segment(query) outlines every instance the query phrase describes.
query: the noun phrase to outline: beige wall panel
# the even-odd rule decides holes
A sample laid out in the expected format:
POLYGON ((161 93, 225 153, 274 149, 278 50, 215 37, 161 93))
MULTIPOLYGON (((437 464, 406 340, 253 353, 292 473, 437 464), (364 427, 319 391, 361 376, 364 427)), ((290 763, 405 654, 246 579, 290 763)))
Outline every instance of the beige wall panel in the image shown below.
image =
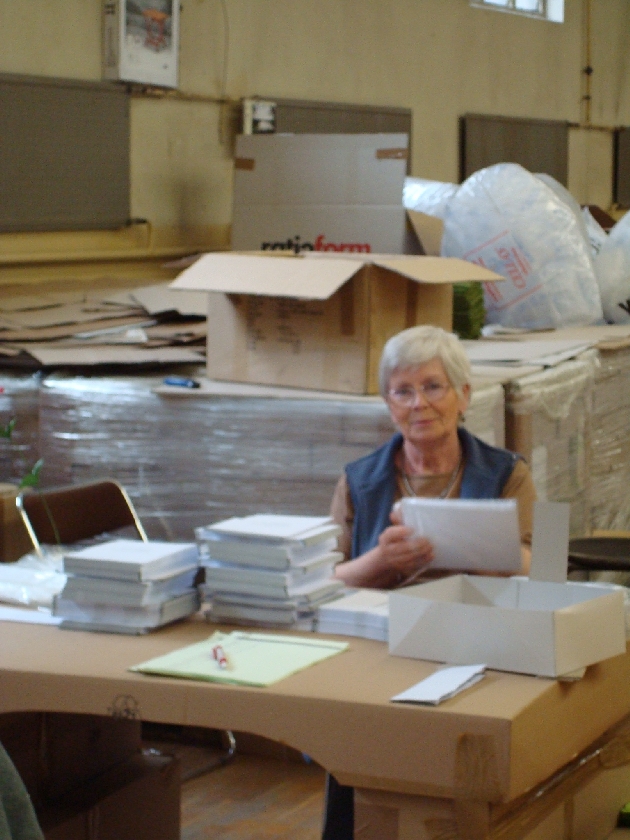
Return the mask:
POLYGON ((219 141, 221 108, 217 105, 172 100, 134 99, 132 100, 131 123, 131 198, 132 216, 149 219, 156 227, 172 226, 185 228, 198 225, 227 223, 230 217, 231 205, 232 164, 230 149, 219 141))
POLYGON ((591 123, 607 125, 630 125, 630 3, 626 0, 591 0, 591 64, 593 71, 591 78, 591 123))
POLYGON ((0 72, 96 80, 101 79, 101 0, 0 0, 0 72))
POLYGON ((580 204, 594 204, 607 209, 612 201, 613 171, 613 136, 611 132, 574 128, 569 130, 569 156, 568 189, 580 204))

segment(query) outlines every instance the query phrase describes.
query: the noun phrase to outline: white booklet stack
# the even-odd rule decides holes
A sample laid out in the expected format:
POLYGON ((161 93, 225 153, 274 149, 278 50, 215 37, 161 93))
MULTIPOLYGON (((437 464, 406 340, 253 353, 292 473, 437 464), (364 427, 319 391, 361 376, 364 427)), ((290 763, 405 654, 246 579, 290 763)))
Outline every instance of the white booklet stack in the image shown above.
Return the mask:
POLYGON ((340 528, 328 517, 263 514, 228 519, 195 531, 200 550, 201 562, 205 569, 205 583, 200 587, 208 608, 207 616, 212 621, 244 624, 288 626, 313 613, 319 605, 337 597, 344 584, 334 578, 334 567, 343 557, 336 549, 340 528))
POLYGON ((323 605, 318 609, 314 624, 314 630, 321 633, 352 636, 387 642, 389 621, 389 593, 383 590, 373 589, 352 589, 347 591, 341 597, 331 603, 323 605))
POLYGON ((62 618, 61 626, 65 628, 136 634, 144 633, 192 614, 199 608, 199 594, 195 582, 199 566, 198 548, 194 543, 144 542, 136 540, 118 539, 108 541, 76 551, 69 551, 64 554, 64 570, 68 576, 66 586, 54 601, 53 614, 62 618))

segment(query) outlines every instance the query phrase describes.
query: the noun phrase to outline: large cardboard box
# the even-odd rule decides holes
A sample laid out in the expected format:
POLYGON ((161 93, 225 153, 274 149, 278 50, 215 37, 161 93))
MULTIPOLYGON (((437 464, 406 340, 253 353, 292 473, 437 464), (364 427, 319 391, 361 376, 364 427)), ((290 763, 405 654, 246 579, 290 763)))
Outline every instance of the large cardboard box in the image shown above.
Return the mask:
POLYGON ((406 220, 402 197, 407 165, 409 137, 406 133, 390 134, 292 134, 242 135, 237 138, 235 164, 232 239, 233 250, 268 250, 377 253, 421 253, 406 220))
POLYGON ((79 715, 56 713, 30 712, 0 715, 0 740, 16 767, 31 797, 36 804, 57 799, 130 758, 141 749, 141 724, 139 720, 122 719, 89 714, 79 715))
POLYGON ((458 664, 485 663, 489 668, 550 677, 559 677, 622 653, 626 647, 623 591, 576 583, 558 583, 512 578, 457 575, 437 581, 407 588, 390 594, 389 635, 389 651, 395 655, 458 664))
POLYGON ((466 281, 485 281, 501 279, 490 270, 462 260, 423 256, 384 256, 353 254, 326 254, 274 255, 224 253, 204 255, 175 279, 172 288, 212 292, 208 316, 208 377, 217 379, 361 394, 378 393, 378 366, 383 346, 387 339, 406 327, 418 324, 433 324, 450 330, 452 323, 452 283, 466 281))

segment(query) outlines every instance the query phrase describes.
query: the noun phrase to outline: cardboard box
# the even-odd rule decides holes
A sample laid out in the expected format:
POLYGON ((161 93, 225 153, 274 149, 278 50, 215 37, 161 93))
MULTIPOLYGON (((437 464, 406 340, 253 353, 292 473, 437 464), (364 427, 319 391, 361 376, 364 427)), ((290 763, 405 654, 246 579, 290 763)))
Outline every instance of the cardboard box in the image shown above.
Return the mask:
POLYGON ((422 253, 407 224, 402 195, 407 166, 409 136, 404 133, 390 134, 292 134, 242 135, 237 138, 235 164, 232 239, 232 250, 268 250, 376 253, 422 253))
POLYGON ((211 295, 208 318, 208 376, 214 379, 298 387, 358 394, 378 393, 378 366, 385 341, 404 328, 418 324, 433 324, 450 330, 452 323, 452 284, 456 282, 497 280, 499 276, 484 268, 462 260, 422 256, 373 256, 357 254, 272 255, 223 253, 204 255, 175 279, 172 288, 222 293, 211 295))
POLYGON ((458 664, 485 663, 489 668, 550 677, 558 677, 620 654, 626 648, 623 591, 570 583, 554 583, 513 578, 457 575, 394 592, 390 596, 389 651, 395 655, 458 664))
POLYGON ((20 774, 31 797, 35 803, 53 800, 65 795, 97 776, 126 761, 141 749, 141 724, 139 720, 128 720, 88 714, 78 715, 55 713, 30 712, 0 715, 0 740, 20 774))
POLYGON ((37 813, 46 840, 120 840, 180 840, 180 805, 181 783, 179 763, 171 757, 158 755, 138 755, 87 784, 65 800, 37 813))

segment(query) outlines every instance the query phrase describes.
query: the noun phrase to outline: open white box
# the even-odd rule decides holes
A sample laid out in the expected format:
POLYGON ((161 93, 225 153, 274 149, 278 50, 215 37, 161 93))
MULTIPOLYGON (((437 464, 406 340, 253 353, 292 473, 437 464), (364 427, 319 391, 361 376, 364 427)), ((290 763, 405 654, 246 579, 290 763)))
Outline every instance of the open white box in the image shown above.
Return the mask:
POLYGON ((529 579, 457 575, 390 593, 389 602, 389 651, 393 655, 458 664, 485 663, 489 668, 550 677, 564 676, 599 661, 625 653, 626 647, 623 591, 600 586, 571 583, 554 583, 529 579))

